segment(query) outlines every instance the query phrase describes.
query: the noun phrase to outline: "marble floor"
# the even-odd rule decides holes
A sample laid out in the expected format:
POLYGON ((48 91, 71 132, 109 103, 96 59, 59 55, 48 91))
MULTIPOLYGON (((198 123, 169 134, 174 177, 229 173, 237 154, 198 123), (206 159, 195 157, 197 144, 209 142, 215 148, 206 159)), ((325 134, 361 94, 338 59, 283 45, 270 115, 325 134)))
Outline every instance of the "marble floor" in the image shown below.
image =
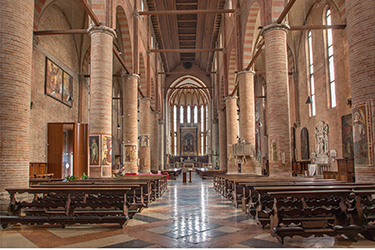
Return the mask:
POLYGON ((168 189, 163 196, 152 203, 150 207, 138 214, 122 229, 113 224, 71 225, 64 228, 51 225, 36 226, 16 225, 0 230, 0 248, 55 248, 59 247, 70 248, 200 248, 322 248, 375 248, 375 243, 360 237, 357 242, 350 241, 342 237, 302 238, 297 236, 292 238, 286 237, 283 245, 270 235, 269 229, 263 229, 239 209, 234 208, 232 204, 219 194, 213 190, 212 180, 203 180, 197 175, 192 173, 192 183, 183 184, 181 175, 175 180, 169 180, 168 189))

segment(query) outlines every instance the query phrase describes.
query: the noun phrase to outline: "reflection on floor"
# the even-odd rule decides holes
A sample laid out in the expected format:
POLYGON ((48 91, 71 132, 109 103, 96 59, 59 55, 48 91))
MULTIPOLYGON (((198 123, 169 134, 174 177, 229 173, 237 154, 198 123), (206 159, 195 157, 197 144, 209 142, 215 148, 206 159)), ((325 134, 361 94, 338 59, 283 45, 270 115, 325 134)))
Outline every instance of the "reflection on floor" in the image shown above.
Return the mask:
POLYGON ((33 247, 52 248, 58 247, 77 248, 99 248, 103 247, 112 248, 200 248, 290 248, 298 247, 309 248, 334 247, 375 248, 375 243, 360 237, 356 243, 340 237, 304 238, 298 236, 291 238, 287 237, 283 246, 270 235, 269 229, 263 229, 239 209, 234 208, 232 204, 212 189, 212 180, 201 180, 199 176, 192 174, 192 183, 182 184, 182 175, 176 180, 169 180, 168 190, 162 197, 152 203, 150 207, 138 214, 122 229, 113 224, 89 225, 72 225, 65 228, 50 225, 38 226, 14 225, 8 228, 0 230, 0 248, 29 248, 33 247))

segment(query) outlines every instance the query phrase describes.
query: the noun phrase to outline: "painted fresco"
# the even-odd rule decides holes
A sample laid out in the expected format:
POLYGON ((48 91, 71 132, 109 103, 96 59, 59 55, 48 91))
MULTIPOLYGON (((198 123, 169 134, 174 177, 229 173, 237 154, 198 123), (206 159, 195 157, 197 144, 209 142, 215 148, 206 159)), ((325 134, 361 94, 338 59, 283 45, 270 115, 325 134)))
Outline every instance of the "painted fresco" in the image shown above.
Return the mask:
POLYGON ((99 136, 89 136, 89 140, 90 154, 90 165, 100 165, 99 162, 99 136))
POLYGON ((269 162, 272 163, 277 163, 278 159, 277 158, 277 143, 276 139, 272 138, 271 140, 270 138, 270 142, 269 144, 270 148, 269 153, 270 151, 269 156, 269 162))
POLYGON ((110 136, 103 136, 102 139, 102 165, 111 165, 112 161, 112 137, 110 136))
POLYGON ((347 114, 349 115, 342 116, 342 144, 343 158, 349 159, 353 159, 354 157, 353 144, 353 123, 352 114, 347 114))
POLYGON ((355 164, 369 164, 369 155, 368 142, 367 119, 366 107, 364 104, 363 106, 359 106, 355 108, 352 110, 353 118, 353 132, 354 138, 353 136, 354 144, 354 156, 355 164))
POLYGON ((125 155, 125 162, 137 162, 137 150, 136 152, 137 146, 135 145, 125 145, 124 147, 125 151, 124 149, 125 155))

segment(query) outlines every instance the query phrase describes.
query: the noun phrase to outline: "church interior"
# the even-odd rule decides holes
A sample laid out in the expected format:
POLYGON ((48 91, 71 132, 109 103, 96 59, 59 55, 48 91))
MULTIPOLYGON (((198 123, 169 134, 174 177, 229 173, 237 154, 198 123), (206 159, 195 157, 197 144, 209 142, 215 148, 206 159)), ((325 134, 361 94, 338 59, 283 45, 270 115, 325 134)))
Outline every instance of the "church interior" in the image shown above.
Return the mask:
POLYGON ((20 1, 0 0, 0 121, 1 146, 0 153, 0 247, 139 248, 261 248, 375 247, 375 69, 375 1, 351 0, 26 0, 20 1))

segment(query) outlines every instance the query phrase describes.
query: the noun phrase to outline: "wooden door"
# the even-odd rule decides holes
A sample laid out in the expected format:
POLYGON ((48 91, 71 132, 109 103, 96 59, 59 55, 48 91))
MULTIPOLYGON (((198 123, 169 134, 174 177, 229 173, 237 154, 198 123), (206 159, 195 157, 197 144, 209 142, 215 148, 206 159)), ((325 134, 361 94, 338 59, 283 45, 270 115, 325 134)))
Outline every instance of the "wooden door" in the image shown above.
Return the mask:
POLYGON ((80 177, 84 174, 89 175, 88 168, 88 125, 86 124, 81 124, 78 123, 74 124, 74 157, 73 156, 74 166, 73 171, 75 176, 80 177))
POLYGON ((63 146, 63 124, 52 123, 48 123, 48 172, 50 173, 54 173, 54 178, 62 178, 62 174, 63 146))

